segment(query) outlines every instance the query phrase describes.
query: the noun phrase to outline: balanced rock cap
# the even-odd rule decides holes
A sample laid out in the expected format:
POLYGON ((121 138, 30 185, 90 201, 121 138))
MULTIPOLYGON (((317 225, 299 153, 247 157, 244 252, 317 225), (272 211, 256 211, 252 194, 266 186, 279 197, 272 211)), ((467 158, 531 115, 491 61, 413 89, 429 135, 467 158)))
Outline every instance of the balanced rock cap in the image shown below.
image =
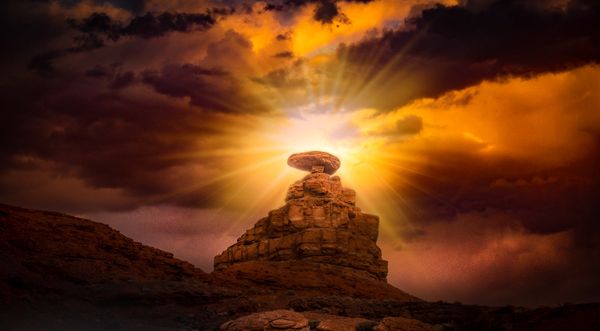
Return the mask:
POLYGON ((318 151, 312 151, 306 152, 293 154, 289 157, 287 162, 289 166, 302 170, 307 171, 312 171, 314 167, 323 167, 323 172, 331 175, 335 173, 339 168, 341 163, 339 159, 335 156, 326 152, 318 151))

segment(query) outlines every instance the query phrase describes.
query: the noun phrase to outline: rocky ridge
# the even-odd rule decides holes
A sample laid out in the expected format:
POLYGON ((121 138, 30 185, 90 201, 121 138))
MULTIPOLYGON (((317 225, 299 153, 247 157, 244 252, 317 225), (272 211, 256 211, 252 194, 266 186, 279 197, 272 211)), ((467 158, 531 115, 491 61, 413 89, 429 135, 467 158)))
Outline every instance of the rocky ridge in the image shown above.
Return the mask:
POLYGON ((340 162, 335 156, 324 152, 308 152, 291 155, 287 163, 302 170, 310 170, 309 174, 289 187, 283 207, 270 211, 267 217, 260 219, 253 228, 248 230, 232 245, 214 259, 215 270, 223 270, 233 265, 251 261, 295 261, 312 262, 340 266, 362 271, 378 280, 385 280, 387 275, 387 261, 382 259, 380 249, 377 244, 379 217, 364 213, 355 204, 355 191, 342 186, 340 176, 331 176, 339 168, 340 162))
POLYGON ((480 330, 484 331, 513 330, 597 330, 600 322, 600 303, 529 309, 509 306, 489 307, 419 300, 376 278, 363 276, 366 272, 341 266, 319 263, 298 263, 294 261, 259 261, 235 264, 222 271, 207 274, 188 263, 175 258, 169 253, 138 243, 106 225, 59 213, 24 209, 0 204, 0 330, 216 330, 220 327, 230 330, 249 324, 272 330, 303 329, 306 321, 310 330, 426 330, 432 326, 434 330, 480 330))

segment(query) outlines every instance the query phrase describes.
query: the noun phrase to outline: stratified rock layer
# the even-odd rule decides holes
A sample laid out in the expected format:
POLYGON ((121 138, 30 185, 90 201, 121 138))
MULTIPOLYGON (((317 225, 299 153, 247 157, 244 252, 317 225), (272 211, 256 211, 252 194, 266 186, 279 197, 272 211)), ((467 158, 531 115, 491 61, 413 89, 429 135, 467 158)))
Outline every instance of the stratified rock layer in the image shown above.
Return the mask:
POLYGON ((387 275, 387 261, 382 260, 381 251, 377 245, 379 217, 363 213, 355 204, 355 193, 352 189, 343 188, 339 177, 324 173, 323 167, 313 166, 309 175, 291 185, 286 195, 286 203, 283 207, 269 212, 268 216, 258 221, 253 228, 248 230, 231 246, 221 254, 215 257, 214 264, 215 270, 221 270, 238 263, 250 261, 279 261, 298 260, 342 266, 364 271, 383 281, 387 275))

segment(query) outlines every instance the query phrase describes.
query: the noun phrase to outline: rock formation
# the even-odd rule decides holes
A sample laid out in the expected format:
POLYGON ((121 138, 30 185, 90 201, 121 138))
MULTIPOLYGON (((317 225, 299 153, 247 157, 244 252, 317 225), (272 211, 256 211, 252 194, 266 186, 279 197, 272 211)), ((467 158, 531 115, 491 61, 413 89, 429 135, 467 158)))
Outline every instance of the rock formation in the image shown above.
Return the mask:
POLYGON ((311 330, 322 331, 346 331, 363 330, 386 331, 432 331, 436 329, 442 330, 443 325, 439 325, 439 327, 434 329, 433 325, 414 319, 403 317, 387 317, 378 322, 364 318, 332 315, 313 312, 305 312, 301 313, 289 310, 280 309, 280 310, 269 311, 247 315, 224 323, 220 326, 220 330, 225 331, 262 331, 266 330, 279 331, 307 331, 311 330))
POLYGON ((377 245, 379 217, 362 212, 355 204, 355 192, 351 189, 343 188, 339 176, 332 176, 340 165, 340 161, 333 155, 323 152, 308 152, 291 155, 288 164, 299 169, 310 171, 308 175, 291 185, 287 193, 285 205, 278 209, 270 211, 267 217, 261 219, 250 229, 239 238, 236 243, 215 258, 214 263, 215 270, 222 270, 236 264, 249 261, 305 261, 347 267, 366 272, 378 279, 385 280, 387 275, 387 261, 382 260, 381 251, 377 245))
POLYGON ((313 151, 309 152, 293 154, 288 158, 288 165, 298 169, 312 172, 313 167, 323 167, 323 170, 321 171, 331 175, 335 173, 339 168, 341 163, 338 158, 326 152, 313 151))
POLYGON ((225 323, 221 325, 220 330, 227 331, 246 331, 279 330, 310 331, 309 322, 302 314, 287 310, 276 310, 274 311, 270 311, 248 315, 225 323))
POLYGON ((378 325, 373 328, 373 331, 433 331, 434 327, 431 325, 415 319, 411 319, 403 317, 397 316, 399 317, 387 317, 382 320, 378 325))
POLYGON ((0 204, 0 330, 130 330, 134 331, 197 330, 255 330, 312 330, 323 331, 346 330, 525 330, 536 331, 559 330, 598 330, 600 303, 564 305, 531 309, 510 306, 490 307, 441 302, 426 302, 415 298, 361 270, 330 264, 294 260, 280 261, 251 261, 233 264, 223 270, 207 274, 190 264, 175 258, 169 253, 141 244, 102 224, 54 212, 31 210, 0 204))

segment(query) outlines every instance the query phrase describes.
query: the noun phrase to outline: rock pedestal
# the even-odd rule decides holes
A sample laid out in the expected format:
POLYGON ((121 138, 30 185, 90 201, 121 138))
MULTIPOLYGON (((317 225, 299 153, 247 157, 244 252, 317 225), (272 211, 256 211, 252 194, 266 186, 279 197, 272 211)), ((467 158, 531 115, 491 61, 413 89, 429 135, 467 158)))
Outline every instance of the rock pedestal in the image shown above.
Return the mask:
POLYGON ((238 263, 252 261, 284 261, 295 260, 322 263, 352 268, 365 271, 378 279, 385 280, 387 273, 387 261, 382 260, 381 251, 377 245, 379 217, 364 213, 355 204, 355 191, 342 187, 340 177, 331 175, 339 168, 339 160, 332 155, 322 152, 310 152, 292 155, 290 165, 306 170, 309 164, 311 173, 290 186, 283 207, 269 212, 268 216, 259 220, 254 227, 246 231, 235 243, 214 259, 214 270, 221 270, 238 263))

